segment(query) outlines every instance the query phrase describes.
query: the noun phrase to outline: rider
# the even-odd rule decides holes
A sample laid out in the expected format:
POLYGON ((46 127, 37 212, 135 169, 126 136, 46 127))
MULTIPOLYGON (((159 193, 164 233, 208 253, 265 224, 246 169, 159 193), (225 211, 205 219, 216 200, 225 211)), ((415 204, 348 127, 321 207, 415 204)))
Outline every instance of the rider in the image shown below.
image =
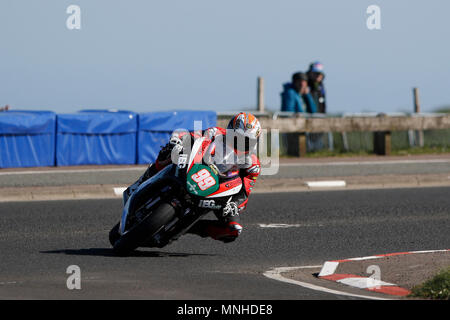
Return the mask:
MULTIPOLYGON (((261 127, 257 118, 250 113, 241 112, 231 119, 226 129, 218 127, 213 127, 208 129, 203 133, 203 137, 210 139, 214 144, 214 141, 228 141, 233 140, 230 147, 235 155, 245 161, 240 161, 232 167, 228 166, 227 170, 234 170, 238 172, 242 179, 244 188, 234 198, 234 202, 228 202, 225 208, 218 210, 213 210, 218 220, 200 220, 188 230, 188 233, 196 234, 202 237, 209 237, 226 243, 233 241, 238 237, 242 230, 242 226, 240 223, 239 215, 246 207, 249 195, 261 170, 259 160, 256 155, 258 139, 261 133, 261 127), (242 143, 237 142, 233 139, 226 139, 227 130, 234 137, 242 138, 242 143)), ((187 135, 174 132, 167 146, 162 148, 154 164, 151 164, 143 175, 133 184, 124 191, 124 204, 131 194, 145 181, 172 162, 171 156, 173 148, 180 153, 185 138, 189 136, 196 137, 194 133, 187 135)))

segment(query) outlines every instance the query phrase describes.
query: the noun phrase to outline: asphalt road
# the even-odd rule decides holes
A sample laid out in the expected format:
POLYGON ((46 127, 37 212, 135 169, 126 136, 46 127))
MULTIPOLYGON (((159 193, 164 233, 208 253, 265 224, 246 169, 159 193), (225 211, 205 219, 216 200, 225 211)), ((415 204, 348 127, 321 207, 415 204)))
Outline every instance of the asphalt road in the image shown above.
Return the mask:
MULTIPOLYGON (((324 162, 320 160, 309 159, 305 161, 295 162, 283 160, 279 167, 278 173, 274 175, 264 175, 264 170, 261 179, 303 178, 367 176, 396 174, 401 175, 438 174, 445 176, 450 176, 450 158, 442 155, 442 158, 425 159, 421 158, 407 159, 398 159, 390 161, 366 161, 353 160, 349 161, 341 161, 334 159, 330 162, 324 162)), ((60 167, 49 170, 44 168, 10 171, 12 170, 0 171, 0 187, 19 187, 52 186, 115 184, 129 185, 138 179, 140 175, 144 173, 146 166, 127 166, 111 168, 93 167, 87 166, 83 168, 60 167)))
POLYGON ((265 194, 255 194, 250 200, 248 209, 242 216, 244 231, 238 240, 230 245, 188 234, 168 247, 159 250, 141 249, 131 257, 113 257, 107 237, 109 230, 120 217, 120 200, 93 200, 5 203, 0 203, 0 298, 87 299, 97 298, 116 299, 128 298, 163 299, 353 299, 316 291, 266 278, 261 274, 274 267, 288 266, 319 265, 326 260, 412 250, 444 249, 450 247, 450 188, 413 188, 415 189, 366 190, 265 194), (70 265, 78 265, 81 269, 81 290, 68 290, 66 268, 70 265), (296 224, 289 228, 263 228, 258 225, 272 223, 296 224))

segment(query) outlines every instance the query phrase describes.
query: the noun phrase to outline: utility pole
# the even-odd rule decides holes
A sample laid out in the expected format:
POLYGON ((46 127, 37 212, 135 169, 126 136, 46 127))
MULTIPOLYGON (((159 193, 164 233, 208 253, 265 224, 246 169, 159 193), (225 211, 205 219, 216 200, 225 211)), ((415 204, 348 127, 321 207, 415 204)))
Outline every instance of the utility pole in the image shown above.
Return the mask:
MULTIPOLYGON (((419 93, 419 89, 415 87, 416 88, 413 88, 414 109, 414 112, 417 114, 421 113, 420 112, 420 104, 419 93)), ((419 146, 422 147, 424 146, 424 134, 422 130, 420 130, 416 132, 416 135, 419 146)))
POLYGON ((264 101, 264 80, 262 77, 258 77, 257 80, 257 111, 262 112, 266 111, 265 110, 264 101))

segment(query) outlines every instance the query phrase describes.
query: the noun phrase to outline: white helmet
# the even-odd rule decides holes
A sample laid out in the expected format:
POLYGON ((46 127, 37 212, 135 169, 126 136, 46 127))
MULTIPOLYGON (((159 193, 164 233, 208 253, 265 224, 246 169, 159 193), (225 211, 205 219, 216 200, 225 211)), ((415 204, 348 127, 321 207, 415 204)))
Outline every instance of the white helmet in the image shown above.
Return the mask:
POLYGON ((242 152, 247 154, 251 151, 256 150, 256 146, 261 132, 261 126, 259 121, 252 113, 241 112, 232 118, 227 126, 227 130, 232 130, 238 139, 244 139, 241 143, 235 141, 233 146, 236 152, 242 152))

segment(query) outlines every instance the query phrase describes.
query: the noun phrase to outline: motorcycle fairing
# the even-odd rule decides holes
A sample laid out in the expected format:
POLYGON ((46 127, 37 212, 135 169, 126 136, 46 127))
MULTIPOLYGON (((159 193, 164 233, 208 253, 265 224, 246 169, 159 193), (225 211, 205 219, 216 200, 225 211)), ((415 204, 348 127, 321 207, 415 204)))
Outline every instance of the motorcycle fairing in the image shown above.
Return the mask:
POLYGON ((235 178, 221 183, 216 192, 210 194, 205 198, 213 198, 229 196, 239 193, 242 188, 242 180, 239 176, 235 178))
POLYGON ((196 196, 205 197, 213 193, 219 189, 219 178, 212 169, 208 166, 200 164, 194 164, 191 169, 187 175, 186 184, 186 188, 188 192, 196 196))
POLYGON ((147 192, 150 187, 156 182, 160 180, 168 174, 174 168, 174 164, 170 164, 150 178, 142 183, 133 193, 128 199, 123 209, 122 215, 119 228, 119 232, 122 236, 125 232, 125 228, 127 219, 130 212, 135 209, 131 205, 137 197, 146 192, 147 192))

